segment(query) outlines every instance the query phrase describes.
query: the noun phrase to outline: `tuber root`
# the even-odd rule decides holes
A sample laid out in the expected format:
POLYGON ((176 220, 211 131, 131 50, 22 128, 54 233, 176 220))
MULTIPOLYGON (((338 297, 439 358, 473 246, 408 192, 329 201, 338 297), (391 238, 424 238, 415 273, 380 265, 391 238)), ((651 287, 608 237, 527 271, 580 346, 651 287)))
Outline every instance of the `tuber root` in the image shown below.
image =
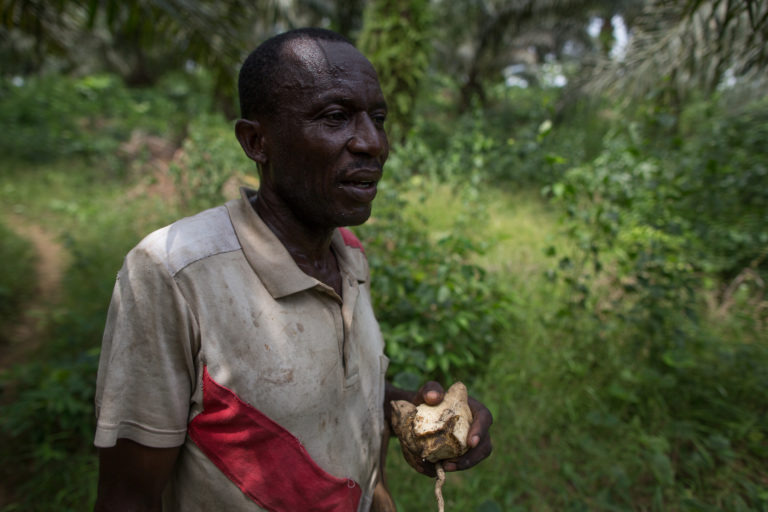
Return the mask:
POLYGON ((416 406, 406 401, 392 401, 392 427, 399 440, 403 454, 407 462, 415 468, 419 468, 421 462, 425 460, 437 464, 438 477, 435 490, 440 510, 444 510, 441 488, 445 478, 440 461, 460 456, 468 451, 467 439, 473 416, 468 404, 468 396, 466 386, 460 382, 456 382, 446 392, 442 402, 434 407, 424 404, 416 406))
POLYGON ((467 437, 473 418, 468 403, 467 389, 462 382, 456 382, 446 392, 442 402, 434 407, 424 404, 415 407, 410 401, 392 401, 392 426, 403 447, 406 459, 410 462, 414 458, 419 462, 426 460, 433 463, 462 455, 468 450, 467 437))

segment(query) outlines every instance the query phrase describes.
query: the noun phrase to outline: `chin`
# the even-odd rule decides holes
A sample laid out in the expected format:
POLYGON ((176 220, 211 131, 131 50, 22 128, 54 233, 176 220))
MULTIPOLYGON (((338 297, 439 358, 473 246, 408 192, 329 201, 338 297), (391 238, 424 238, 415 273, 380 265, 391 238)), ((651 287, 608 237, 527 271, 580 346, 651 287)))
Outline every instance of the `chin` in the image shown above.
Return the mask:
POLYGON ((348 212, 341 213, 337 218, 337 227, 356 226, 365 223, 369 218, 371 214, 371 207, 367 205, 367 207, 348 212))

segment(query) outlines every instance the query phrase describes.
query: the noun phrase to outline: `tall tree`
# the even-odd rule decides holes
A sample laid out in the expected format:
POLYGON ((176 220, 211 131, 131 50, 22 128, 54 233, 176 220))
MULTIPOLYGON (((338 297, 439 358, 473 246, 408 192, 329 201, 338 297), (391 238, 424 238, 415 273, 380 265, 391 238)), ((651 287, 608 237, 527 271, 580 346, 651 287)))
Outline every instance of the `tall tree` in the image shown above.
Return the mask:
POLYGON ((438 65, 458 79, 461 92, 460 109, 467 109, 474 100, 485 103, 485 87, 488 82, 501 80, 503 70, 510 65, 522 63, 533 66, 542 62, 547 55, 562 56, 569 49, 591 50, 593 43, 586 30, 591 17, 601 17, 608 20, 615 14, 631 15, 639 3, 625 0, 470 0, 463 2, 436 0, 435 6, 436 24, 445 32, 435 39, 438 65))
POLYGON ((395 141, 403 139, 411 125, 416 98, 421 83, 429 64, 431 49, 431 28, 429 4, 428 0, 373 0, 365 11, 363 29, 359 39, 359 46, 362 52, 368 56, 378 71, 380 82, 389 106, 388 123, 391 136, 395 141))
MULTIPOLYGON (((334 2, 290 0, 230 0, 223 2, 211 0, 27 0, 0 0, 0 38, 11 45, 16 44, 19 51, 8 53, 17 57, 17 65, 5 67, 4 72, 33 72, 39 69, 51 54, 56 54, 69 65, 67 71, 74 71, 85 62, 99 60, 97 64, 120 73, 130 85, 149 85, 169 70, 182 68, 189 60, 202 65, 212 72, 219 105, 231 116, 235 116, 234 81, 238 66, 245 54, 263 39, 276 33, 299 25, 318 24, 330 13, 331 21, 336 11, 334 2)), ((347 5, 359 4, 360 0, 346 0, 347 5)), ((355 23, 352 14, 348 23, 355 23)))

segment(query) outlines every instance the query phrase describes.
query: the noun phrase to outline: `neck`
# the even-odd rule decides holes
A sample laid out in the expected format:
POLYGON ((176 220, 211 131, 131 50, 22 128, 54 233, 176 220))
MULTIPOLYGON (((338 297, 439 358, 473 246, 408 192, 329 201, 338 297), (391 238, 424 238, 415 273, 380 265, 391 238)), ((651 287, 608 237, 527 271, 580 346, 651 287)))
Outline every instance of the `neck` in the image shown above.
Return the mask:
POLYGON ((340 275, 336 258, 331 249, 331 244, 334 228, 322 228, 306 224, 300 220, 290 208, 271 194, 266 190, 260 191, 253 204, 255 211, 286 248, 298 267, 307 274, 332 287, 341 296, 340 275))
POLYGON ((256 199, 253 203, 256 212, 283 244, 294 259, 311 260, 320 259, 328 253, 334 228, 322 228, 306 224, 300 220, 290 208, 281 201, 277 200, 267 191, 260 191, 256 199))

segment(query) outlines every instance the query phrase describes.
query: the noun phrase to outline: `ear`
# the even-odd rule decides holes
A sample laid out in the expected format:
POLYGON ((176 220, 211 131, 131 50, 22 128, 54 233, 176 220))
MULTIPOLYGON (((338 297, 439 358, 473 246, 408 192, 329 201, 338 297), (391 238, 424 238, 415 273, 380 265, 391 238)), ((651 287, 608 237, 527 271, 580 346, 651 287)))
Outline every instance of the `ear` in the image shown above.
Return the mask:
POLYGON ((247 156, 256 162, 261 165, 265 165, 268 160, 265 149, 265 141, 262 125, 257 121, 245 119, 239 119, 235 125, 235 134, 240 144, 247 156))

